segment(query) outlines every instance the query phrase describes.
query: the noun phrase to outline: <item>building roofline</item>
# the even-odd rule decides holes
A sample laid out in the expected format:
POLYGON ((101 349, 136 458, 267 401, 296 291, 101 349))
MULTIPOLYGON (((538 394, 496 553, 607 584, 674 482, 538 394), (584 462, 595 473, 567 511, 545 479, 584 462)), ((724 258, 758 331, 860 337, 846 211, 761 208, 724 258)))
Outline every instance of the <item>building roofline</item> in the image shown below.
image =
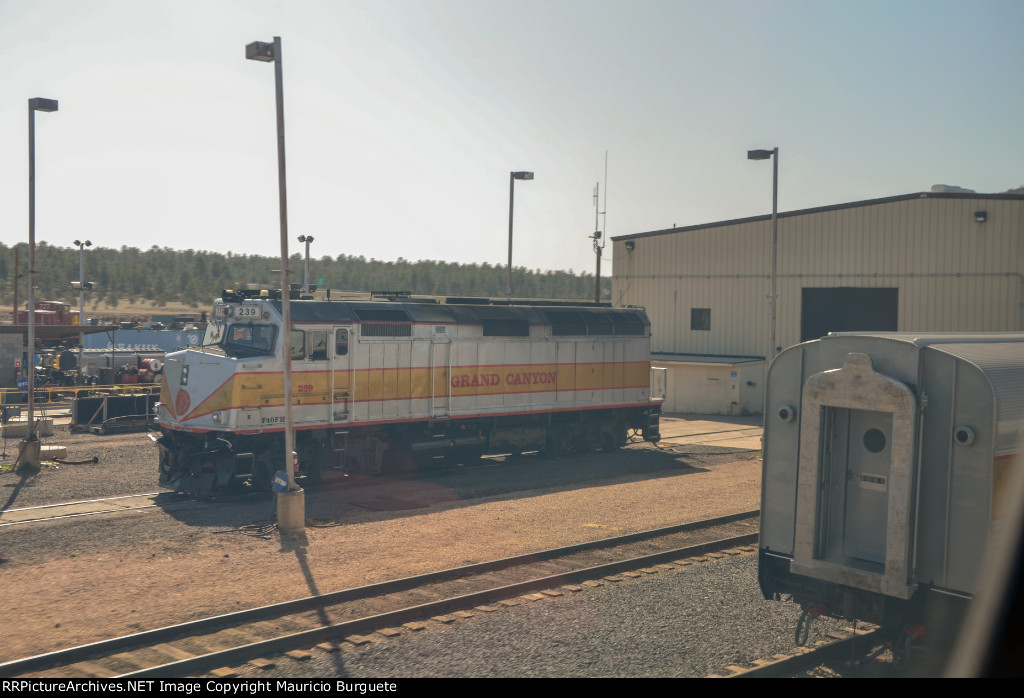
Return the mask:
MULTIPOLYGON (((782 218, 831 211, 920 199, 961 199, 984 200, 1007 200, 1024 201, 1024 195, 1003 193, 994 194, 937 192, 921 192, 916 193, 810 208, 778 213, 778 218, 782 218)), ((771 220, 771 214, 692 225, 617 236, 610 238, 613 242, 733 225, 771 220)))

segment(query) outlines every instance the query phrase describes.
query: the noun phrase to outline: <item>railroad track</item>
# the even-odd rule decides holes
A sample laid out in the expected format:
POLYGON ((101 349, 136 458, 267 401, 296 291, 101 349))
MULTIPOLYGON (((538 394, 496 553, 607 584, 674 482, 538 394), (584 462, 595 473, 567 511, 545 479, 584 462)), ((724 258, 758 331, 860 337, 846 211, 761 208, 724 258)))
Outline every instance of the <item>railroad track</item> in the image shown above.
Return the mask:
POLYGON ((14 525, 34 523, 58 519, 122 512, 157 507, 156 498, 163 493, 155 492, 135 495, 128 495, 77 501, 0 510, 0 528, 14 525))
POLYGON ((654 566, 721 550, 756 544, 759 512, 751 511, 730 516, 610 538, 360 587, 162 628, 0 664, 0 675, 7 677, 171 677, 190 676, 324 642, 339 642, 344 638, 515 597, 654 566))
MULTIPOLYGON (((727 668, 731 673, 715 674, 716 678, 775 678, 808 676, 810 672, 819 667, 826 667, 831 663, 846 661, 852 666, 869 658, 869 653, 886 640, 883 628, 869 625, 860 629, 850 628, 838 633, 830 633, 832 640, 813 648, 795 647, 792 652, 778 654, 768 659, 755 661, 748 666, 733 665, 727 668)), ((830 668, 822 669, 825 675, 841 677, 830 668)))

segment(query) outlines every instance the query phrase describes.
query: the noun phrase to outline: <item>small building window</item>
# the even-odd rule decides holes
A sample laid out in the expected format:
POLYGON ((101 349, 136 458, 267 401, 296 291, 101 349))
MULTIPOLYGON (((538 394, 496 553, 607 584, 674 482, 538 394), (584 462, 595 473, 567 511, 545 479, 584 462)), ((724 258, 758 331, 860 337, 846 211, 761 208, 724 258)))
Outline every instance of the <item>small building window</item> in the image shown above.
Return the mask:
POLYGON ((711 310, 708 308, 691 308, 691 330, 708 331, 710 330, 710 316, 711 310))

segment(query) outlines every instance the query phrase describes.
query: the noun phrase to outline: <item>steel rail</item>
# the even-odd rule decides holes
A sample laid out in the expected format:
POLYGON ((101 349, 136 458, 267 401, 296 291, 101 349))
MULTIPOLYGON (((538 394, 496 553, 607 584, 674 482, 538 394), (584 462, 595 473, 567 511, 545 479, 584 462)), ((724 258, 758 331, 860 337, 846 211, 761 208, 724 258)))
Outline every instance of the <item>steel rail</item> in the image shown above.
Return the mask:
POLYGON ((0 509, 0 512, 16 512, 76 505, 97 503, 137 497, 142 497, 155 496, 166 492, 156 492, 128 495, 122 495, 86 500, 80 500, 68 502, 63 502, 51 504, 46 504, 10 509, 0 509))

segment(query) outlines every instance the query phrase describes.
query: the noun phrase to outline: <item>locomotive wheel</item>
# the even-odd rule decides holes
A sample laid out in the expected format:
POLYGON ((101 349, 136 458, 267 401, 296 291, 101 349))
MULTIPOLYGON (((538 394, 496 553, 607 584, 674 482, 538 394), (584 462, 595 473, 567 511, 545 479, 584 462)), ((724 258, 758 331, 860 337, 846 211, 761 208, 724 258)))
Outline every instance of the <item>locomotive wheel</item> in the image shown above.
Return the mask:
POLYGON ((409 448, 395 444, 390 444, 382 457, 382 472, 388 474, 396 474, 411 473, 415 471, 416 467, 416 460, 415 455, 409 448))
POLYGON ((310 486, 318 486, 322 481, 323 477, 324 465, 333 455, 325 442, 321 440, 307 442, 298 447, 300 468, 305 476, 305 483, 310 486))
POLYGON ((268 460, 260 458, 256 460, 253 470, 252 481, 253 486, 260 490, 270 490, 274 472, 272 464, 268 460))
POLYGON ((305 467, 305 485, 312 487, 318 486, 322 483, 323 477, 323 471, 322 464, 318 459, 305 467))
POLYGON ((572 450, 572 435, 562 430, 556 431, 549 430, 547 436, 544 450, 542 452, 545 457, 557 457, 566 454, 572 450))
POLYGON ((619 449, 626 445, 628 441, 627 436, 627 431, 624 425, 615 425, 610 430, 602 432, 602 447, 604 451, 611 452, 619 449))
POLYGON ((454 449, 446 455, 446 461, 466 465, 472 465, 481 459, 485 453, 483 447, 463 447, 454 449))

